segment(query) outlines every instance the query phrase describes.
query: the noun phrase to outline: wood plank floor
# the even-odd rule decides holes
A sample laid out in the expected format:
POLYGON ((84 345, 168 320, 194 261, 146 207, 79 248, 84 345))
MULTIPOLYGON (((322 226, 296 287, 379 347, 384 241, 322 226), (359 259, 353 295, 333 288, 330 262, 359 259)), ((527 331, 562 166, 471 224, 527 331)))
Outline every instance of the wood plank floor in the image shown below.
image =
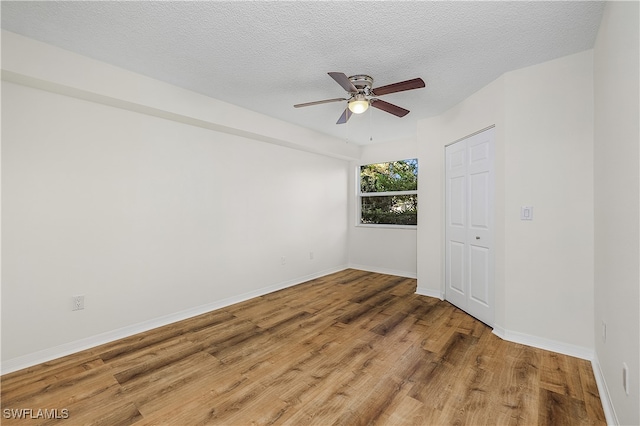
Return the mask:
POLYGON ((416 280, 355 270, 347 270, 216 311, 3 376, 1 380, 2 424, 196 425, 201 424, 244 425, 256 424, 325 425, 395 424, 400 425, 575 425, 606 424, 590 362, 504 341, 492 334, 490 328, 444 301, 415 294, 416 280), (11 418, 12 409, 27 415, 28 420, 11 418), (51 413, 67 419, 46 419, 51 413))

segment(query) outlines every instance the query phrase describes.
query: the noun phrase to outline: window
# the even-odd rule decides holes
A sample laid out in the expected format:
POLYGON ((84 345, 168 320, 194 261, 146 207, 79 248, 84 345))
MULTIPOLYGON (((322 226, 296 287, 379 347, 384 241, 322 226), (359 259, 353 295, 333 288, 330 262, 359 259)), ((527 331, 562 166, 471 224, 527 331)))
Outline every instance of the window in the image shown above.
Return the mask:
POLYGON ((417 225, 417 191, 418 163, 417 159, 404 160, 360 166, 360 182, 358 195, 360 216, 360 224, 401 225, 417 225))

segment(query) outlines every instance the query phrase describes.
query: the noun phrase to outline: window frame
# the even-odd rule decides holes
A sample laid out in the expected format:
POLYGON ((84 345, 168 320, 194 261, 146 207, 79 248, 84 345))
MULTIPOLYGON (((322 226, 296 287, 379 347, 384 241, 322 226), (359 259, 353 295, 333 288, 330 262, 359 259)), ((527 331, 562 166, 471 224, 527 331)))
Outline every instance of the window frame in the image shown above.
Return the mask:
POLYGON ((418 195, 418 190, 378 192, 362 192, 361 187, 361 168, 368 165, 375 164, 391 163, 401 161, 416 160, 418 167, 418 174, 419 172, 419 162, 417 157, 413 158, 407 158, 399 160, 394 160, 363 163, 358 163, 355 168, 356 184, 355 193, 356 191, 355 226, 358 227, 380 228, 407 229, 416 230, 418 225, 382 224, 374 224, 362 223, 362 198, 365 197, 391 196, 406 195, 418 195))

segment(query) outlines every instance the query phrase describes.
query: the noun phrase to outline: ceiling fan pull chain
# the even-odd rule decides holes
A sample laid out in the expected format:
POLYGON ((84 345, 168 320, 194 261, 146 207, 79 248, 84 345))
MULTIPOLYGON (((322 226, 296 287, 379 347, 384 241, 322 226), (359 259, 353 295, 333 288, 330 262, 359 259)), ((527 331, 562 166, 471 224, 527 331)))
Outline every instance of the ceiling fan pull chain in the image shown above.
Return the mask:
POLYGON ((373 140, 373 136, 372 121, 372 109, 369 109, 369 118, 370 142, 374 141, 373 140))

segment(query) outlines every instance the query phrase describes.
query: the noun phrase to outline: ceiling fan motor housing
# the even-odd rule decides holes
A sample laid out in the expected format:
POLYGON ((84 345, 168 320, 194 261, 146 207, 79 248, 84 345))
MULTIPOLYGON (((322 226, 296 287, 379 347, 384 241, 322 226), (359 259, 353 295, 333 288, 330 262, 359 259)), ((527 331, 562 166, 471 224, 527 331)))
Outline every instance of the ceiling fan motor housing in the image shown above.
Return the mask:
POLYGON ((373 77, 366 75, 355 75, 348 78, 354 86, 358 89, 358 93, 363 93, 368 96, 371 94, 371 90, 373 83, 373 77))

